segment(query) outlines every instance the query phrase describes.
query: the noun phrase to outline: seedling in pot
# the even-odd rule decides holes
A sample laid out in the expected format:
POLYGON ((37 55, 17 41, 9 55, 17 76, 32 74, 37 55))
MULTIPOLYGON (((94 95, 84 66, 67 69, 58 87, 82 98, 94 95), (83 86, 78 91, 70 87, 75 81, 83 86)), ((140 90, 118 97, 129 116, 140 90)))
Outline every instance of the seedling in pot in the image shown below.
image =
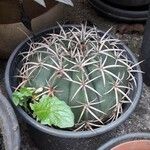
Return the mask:
POLYGON ((66 30, 60 25, 60 33, 52 33, 44 37, 42 42, 30 42, 30 49, 20 54, 22 56, 21 67, 17 76, 19 82, 18 86, 13 94, 13 101, 18 106, 24 107, 24 109, 29 111, 32 116, 38 121, 43 124, 56 126, 60 128, 68 128, 75 131, 84 130, 92 130, 103 126, 112 121, 115 121, 123 112, 123 104, 128 103, 132 103, 132 99, 130 97, 130 93, 137 84, 134 74, 140 71, 135 69, 139 63, 135 64, 129 59, 125 50, 118 39, 112 38, 109 34, 109 30, 101 36, 101 35, 96 27, 88 28, 85 24, 80 27, 72 26, 66 30), (29 91, 27 94, 24 90, 29 91))
POLYGON ((22 87, 17 91, 13 93, 13 100, 16 106, 20 105, 21 106, 28 112, 33 112, 33 117, 37 119, 37 121, 39 121, 42 123, 40 124, 51 125, 49 126, 53 125, 57 126, 60 128, 65 128, 74 126, 74 115, 71 110, 69 106, 67 106, 65 102, 60 100, 56 97, 52 96, 44 95, 37 101, 37 99, 33 99, 36 97, 37 93, 39 93, 41 89, 39 89, 35 90, 34 88, 24 87, 22 87))

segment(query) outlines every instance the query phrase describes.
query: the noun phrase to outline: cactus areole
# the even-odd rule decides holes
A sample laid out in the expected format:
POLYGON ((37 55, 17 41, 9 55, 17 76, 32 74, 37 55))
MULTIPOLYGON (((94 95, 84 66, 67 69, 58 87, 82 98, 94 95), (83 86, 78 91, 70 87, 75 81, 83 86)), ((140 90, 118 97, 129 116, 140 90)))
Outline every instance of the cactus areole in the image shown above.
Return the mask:
MULTIPOLYGON (((86 25, 76 26, 60 26, 44 32, 32 41, 32 39, 29 39, 18 47, 16 51, 11 56, 7 66, 6 81, 8 76, 14 76, 7 80, 5 85, 9 88, 8 92, 11 97, 14 86, 16 91, 17 91, 23 87, 29 87, 35 90, 34 94, 28 103, 35 103, 37 104, 43 96, 55 97, 66 103, 70 108, 74 116, 74 125, 66 130, 69 130, 91 132, 85 130, 96 130, 105 128, 110 124, 116 126, 116 121, 120 119, 121 122, 128 117, 123 114, 130 114, 137 103, 141 93, 141 86, 138 82, 139 78, 141 81, 141 72, 139 68, 139 64, 129 50, 117 39, 112 37, 109 33, 110 30, 104 33, 100 31, 95 27, 87 27, 86 25), (15 65, 16 69, 10 71, 12 64, 15 65), (138 95, 135 89, 135 87, 138 91, 138 95), (125 118, 122 120, 122 115, 125 118)), ((38 120, 36 114, 30 114, 34 109, 28 106, 29 115, 38 120)), ((18 111, 23 111, 20 107, 18 111)), ((142 81, 139 82, 142 84, 142 81)))

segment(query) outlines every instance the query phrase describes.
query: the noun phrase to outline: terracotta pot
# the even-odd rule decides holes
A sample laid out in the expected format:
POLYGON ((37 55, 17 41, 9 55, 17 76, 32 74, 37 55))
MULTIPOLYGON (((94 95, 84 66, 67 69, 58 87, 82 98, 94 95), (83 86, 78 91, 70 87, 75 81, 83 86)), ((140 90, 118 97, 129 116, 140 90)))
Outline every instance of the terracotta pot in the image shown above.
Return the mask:
MULTIPOLYGON (((18 7, 18 2, 17 4, 16 0, 3 0, 1 1, 0 2, 0 27, 0 58, 8 58, 14 48, 28 36, 26 35, 30 35, 30 33, 19 20, 20 15, 17 5, 18 7), (4 2, 6 1, 7 4, 9 4, 9 8, 5 7, 7 9, 6 10, 10 9, 10 11, 2 11, 1 8, 3 4, 3 6, 7 6, 4 2), (10 19, 4 19, 6 18, 5 14, 10 19), (9 1, 13 1, 12 3, 8 3, 9 1), (4 17, 5 15, 5 18, 2 18, 4 17), (2 15, 3 17, 1 18, 2 15), (12 16, 11 14, 12 12, 12 16)), ((64 13, 65 12, 67 7, 66 5, 58 4, 54 3, 54 0, 47 0, 47 4, 48 8, 46 9, 38 4, 30 0, 26 0, 24 5, 28 13, 28 15, 32 18, 32 23, 33 31, 36 33, 46 28, 56 25, 56 22, 60 22, 62 21, 64 16, 65 16, 64 13), (51 3, 52 1, 52 5, 51 3)))
POLYGON ((138 133, 132 133, 120 136, 113 139, 112 139, 106 143, 104 145, 100 146, 98 150, 150 150, 150 133, 145 133, 142 132, 138 133))
POLYGON ((150 140, 135 140, 137 141, 132 141, 126 142, 115 147, 110 150, 150 150, 150 140))

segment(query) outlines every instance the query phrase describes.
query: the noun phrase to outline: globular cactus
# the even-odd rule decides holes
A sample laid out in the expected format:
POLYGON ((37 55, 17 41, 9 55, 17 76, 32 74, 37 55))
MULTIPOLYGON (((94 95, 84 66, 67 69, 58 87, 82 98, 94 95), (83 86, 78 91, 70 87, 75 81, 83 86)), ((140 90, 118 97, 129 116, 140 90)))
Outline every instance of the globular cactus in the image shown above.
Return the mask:
POLYGON ((23 86, 33 87, 37 89, 41 89, 41 92, 34 98, 36 99, 46 94, 50 96, 55 96, 63 100, 71 107, 73 112, 75 115, 75 131, 92 129, 96 127, 100 127, 109 121, 114 120, 122 113, 122 103, 132 103, 129 95, 134 83, 136 86, 136 81, 134 77, 135 69, 135 65, 132 61, 128 59, 125 49, 120 45, 120 41, 111 37, 108 33, 109 31, 103 34, 98 31, 96 27, 88 28, 83 24, 81 28, 73 26, 66 30, 61 25, 59 34, 52 33, 45 37, 42 42, 35 42, 30 44, 30 49, 26 52, 21 53, 23 56, 23 65, 18 76, 22 80, 17 88, 17 89, 23 86))

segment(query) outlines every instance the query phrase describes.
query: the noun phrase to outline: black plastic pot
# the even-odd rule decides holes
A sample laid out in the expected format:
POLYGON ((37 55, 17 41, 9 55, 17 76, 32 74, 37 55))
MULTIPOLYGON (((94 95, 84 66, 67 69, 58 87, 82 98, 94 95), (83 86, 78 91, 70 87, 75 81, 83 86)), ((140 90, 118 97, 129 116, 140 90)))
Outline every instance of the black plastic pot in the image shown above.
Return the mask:
POLYGON ((3 139, 3 143, 6 150, 19 150, 20 148, 20 133, 17 119, 16 118, 15 114, 13 109, 6 98, 0 93, 0 128, 2 133, 3 139))
POLYGON ((142 6, 150 4, 150 0, 105 0, 114 4, 116 4, 122 6, 132 6, 133 7, 138 6, 142 6))
MULTIPOLYGON (((144 7, 138 7, 133 9, 132 7, 128 8, 130 7, 120 7, 119 5, 115 5, 105 0, 89 0, 89 1, 94 8, 99 12, 105 15, 106 16, 113 18, 114 18, 119 21, 132 22, 141 22, 146 21, 146 20, 148 16, 148 5, 147 5, 144 7)), ((121 3, 122 0, 120 0, 121 3)))
POLYGON ((150 140, 150 133, 132 133, 130 134, 124 135, 113 139, 109 141, 98 149, 99 150, 110 150, 115 147, 123 143, 131 141, 140 140, 150 140))
POLYGON ((149 43, 150 35, 150 6, 149 9, 149 14, 146 24, 144 31, 143 40, 140 53, 140 58, 141 62, 143 59, 144 61, 141 65, 142 71, 144 72, 143 77, 144 83, 148 86, 150 86, 150 41, 149 43))
MULTIPOLYGON (((99 135, 100 135, 98 138, 102 137, 102 134, 106 133, 111 130, 118 126, 124 121, 128 118, 135 108, 141 95, 142 89, 142 77, 141 73, 136 73, 135 75, 137 82, 137 87, 132 92, 130 96, 133 102, 131 105, 129 104, 124 105, 124 110, 123 108, 124 113, 115 121, 106 125, 105 127, 95 129, 94 132, 92 131, 77 132, 69 131, 62 130, 44 126, 37 122, 32 118, 25 112, 21 108, 17 107, 14 106, 24 120, 28 123, 31 137, 32 137, 37 146, 43 150, 45 149, 52 150, 92 150, 96 149, 101 142, 97 143, 95 141, 95 137, 99 135), (89 142, 92 143, 89 147, 89 142)), ((29 47, 28 43, 30 43, 30 39, 27 39, 21 43, 14 51, 10 57, 8 62, 7 65, 5 73, 5 82, 7 91, 10 98, 10 102, 12 102, 11 98, 13 90, 12 86, 13 87, 16 87, 18 83, 17 79, 14 77, 17 73, 17 67, 21 67, 19 63, 21 59, 21 55, 17 55, 21 52, 26 51, 29 47)), ((53 28, 47 30, 40 33, 35 36, 34 41, 38 41, 41 40, 41 37, 45 36, 49 33, 53 32, 57 33, 61 30, 57 27, 53 27, 53 28)), ((136 63, 137 63, 137 61, 132 52, 123 44, 121 44, 120 47, 126 49, 126 52, 130 60, 131 60, 136 63)), ((66 30, 72 26, 70 25, 65 25, 64 28, 66 30)), ((104 32, 99 30, 99 34, 104 34, 104 32)), ((135 68, 140 71, 140 69, 139 65, 135 68)), ((30 38, 33 39, 33 37, 30 38)))

